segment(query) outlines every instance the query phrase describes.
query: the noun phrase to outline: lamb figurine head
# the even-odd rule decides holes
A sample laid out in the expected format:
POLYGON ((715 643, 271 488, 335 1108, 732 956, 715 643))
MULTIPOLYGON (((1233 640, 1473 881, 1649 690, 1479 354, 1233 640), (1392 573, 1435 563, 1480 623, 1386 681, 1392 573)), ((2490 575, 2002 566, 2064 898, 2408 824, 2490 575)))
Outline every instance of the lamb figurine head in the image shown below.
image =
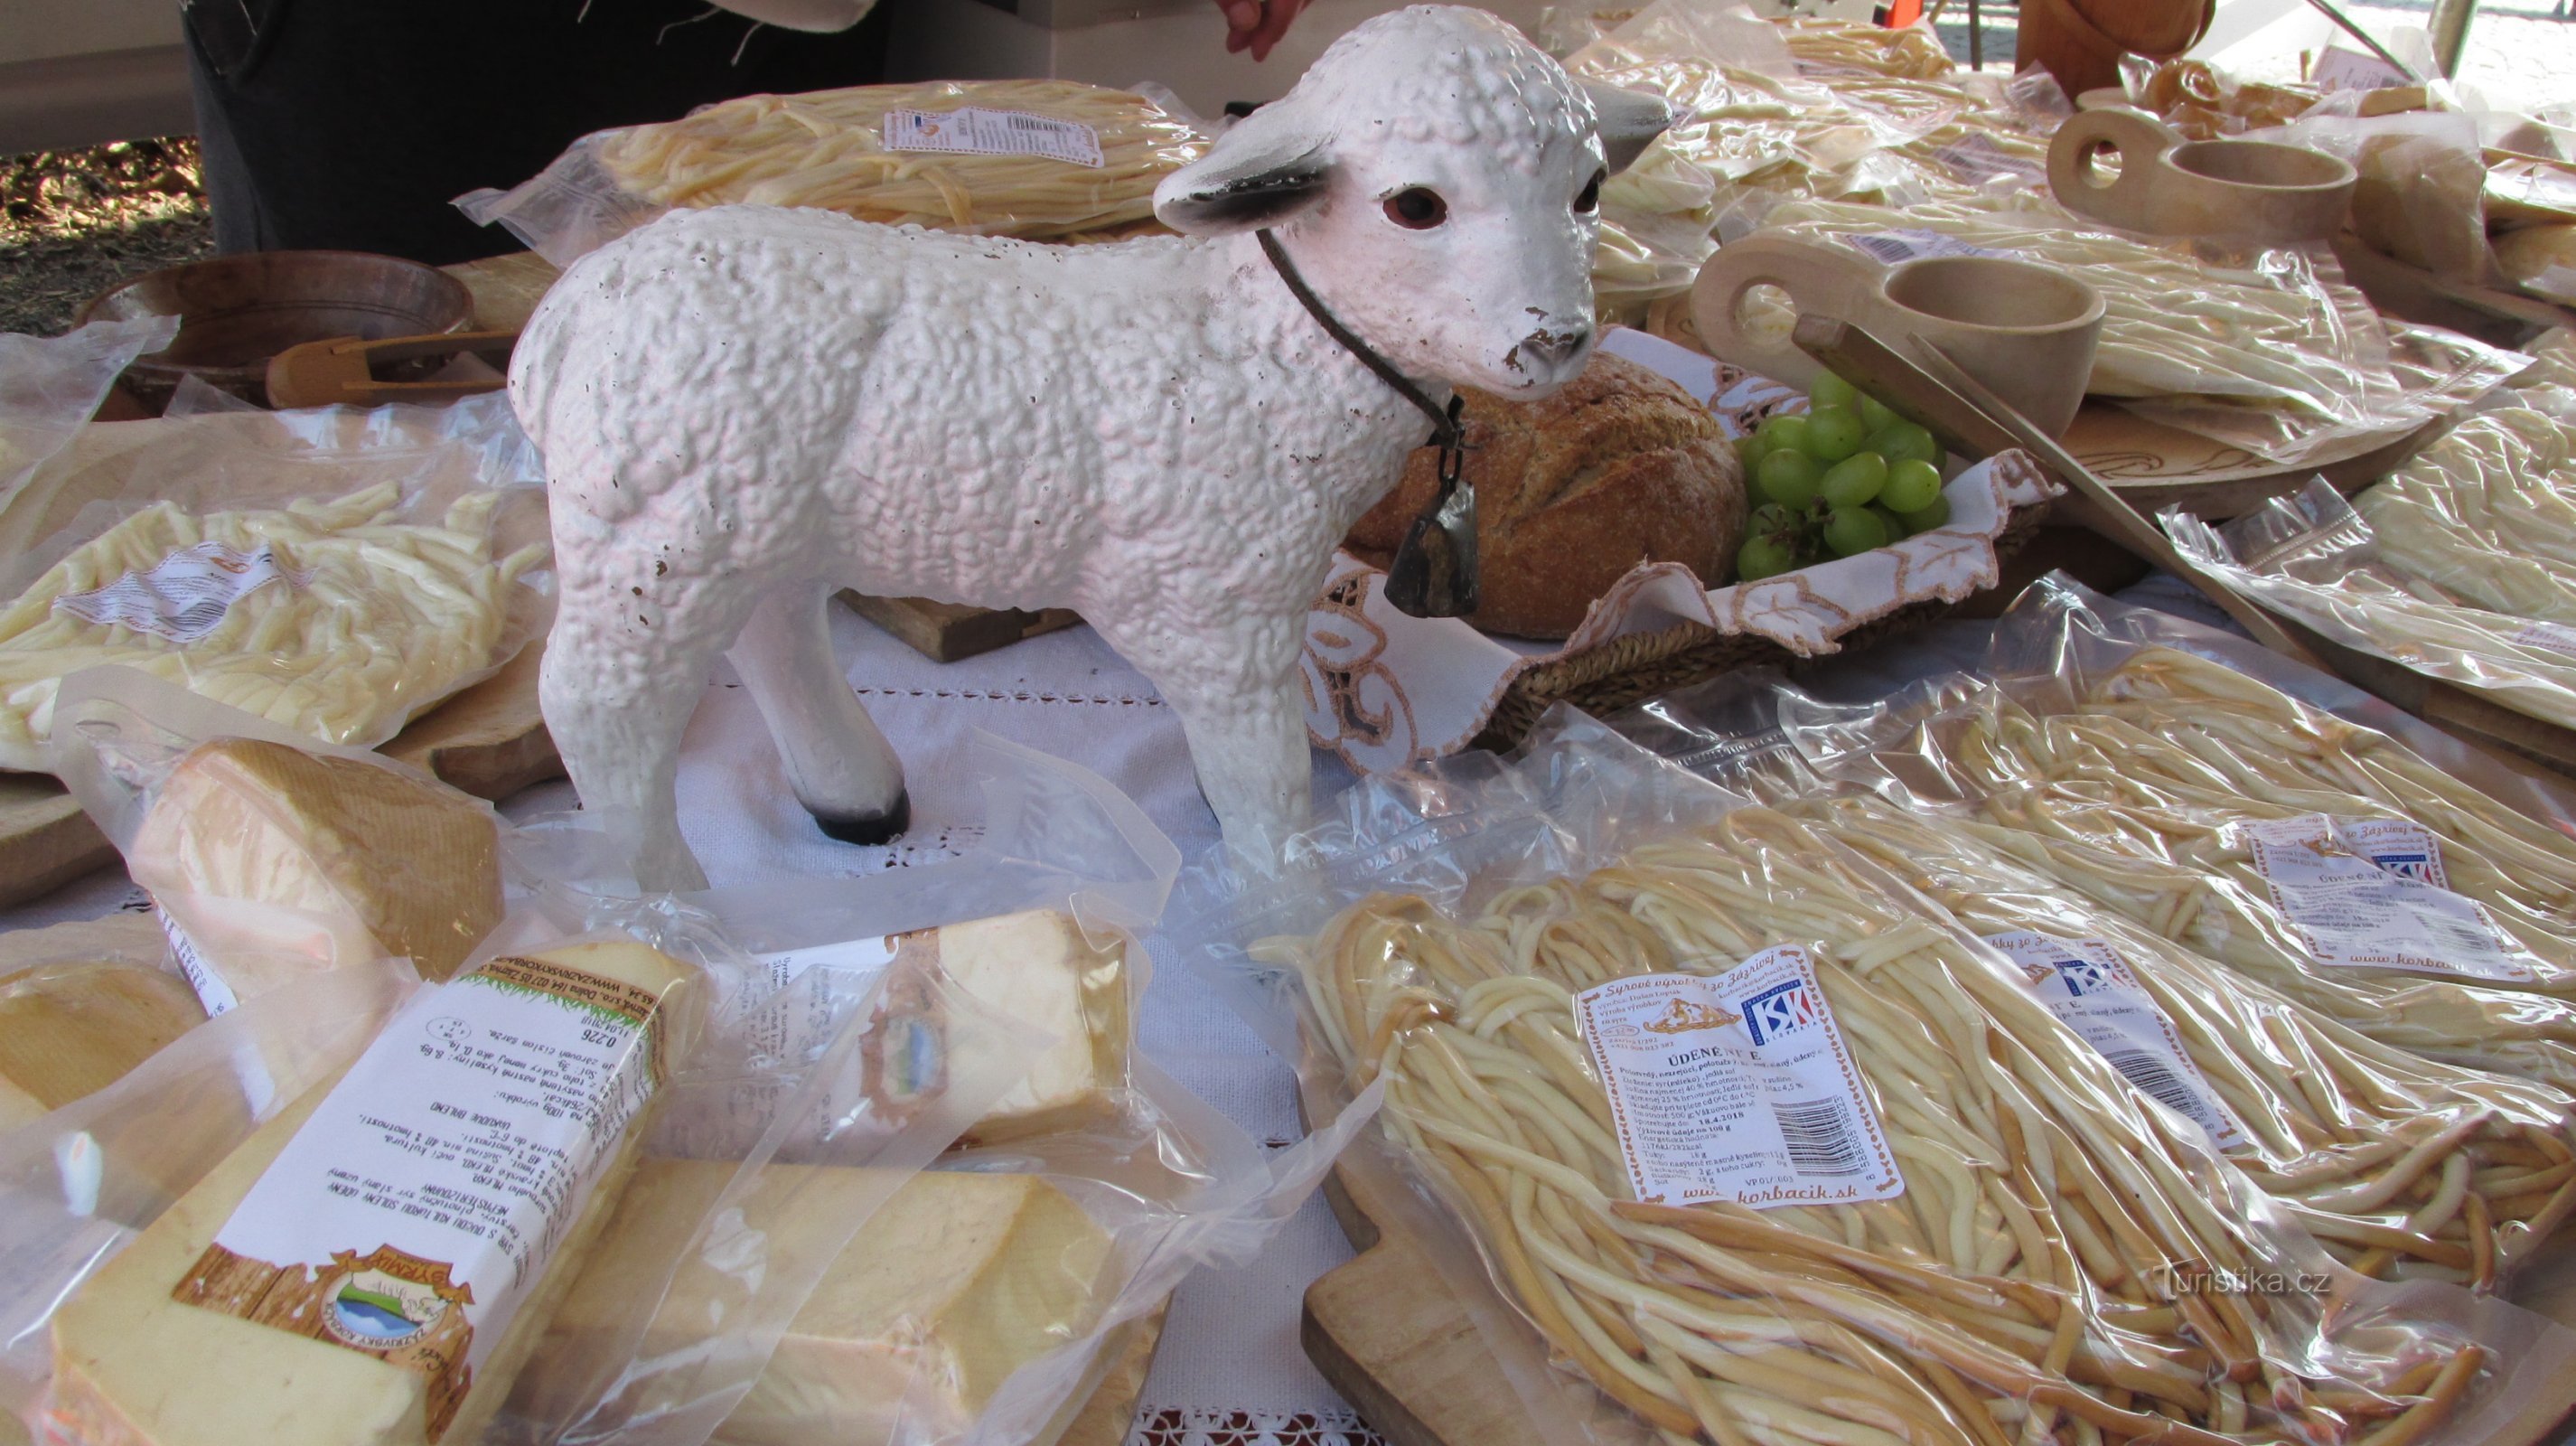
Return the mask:
POLYGON ((1238 122, 1198 161, 1165 178, 1155 191, 1156 216, 1175 229, 1202 237, 1264 226, 1277 228, 1298 268, 1316 279, 1336 317, 1409 375, 1535 400, 1582 372, 1594 334, 1590 267, 1597 239, 1599 188, 1666 127, 1667 111, 1658 98, 1581 82, 1486 12, 1424 5, 1375 17, 1334 42, 1286 96, 1238 122))
POLYGON ((1581 84, 1497 18, 1466 8, 1420 6, 1371 19, 1331 46, 1287 96, 1244 120, 1156 190, 1156 213, 1185 236, 1070 248, 888 228, 821 211, 745 206, 675 212, 580 259, 547 294, 512 358, 512 401, 546 460, 560 588, 541 688, 547 722, 587 808, 632 821, 634 877, 649 889, 689 889, 705 881, 679 830, 674 789, 679 742, 717 652, 729 654, 779 745, 787 783, 830 835, 863 842, 899 835, 910 817, 902 769, 835 663, 824 604, 836 588, 996 607, 1073 607, 1156 686, 1181 722, 1201 784, 1231 846, 1260 858, 1307 818, 1310 765, 1297 667, 1307 610, 1349 525, 1388 490, 1455 385, 1535 399, 1580 373, 1594 340, 1590 273, 1599 186, 1667 124, 1662 101, 1581 84))

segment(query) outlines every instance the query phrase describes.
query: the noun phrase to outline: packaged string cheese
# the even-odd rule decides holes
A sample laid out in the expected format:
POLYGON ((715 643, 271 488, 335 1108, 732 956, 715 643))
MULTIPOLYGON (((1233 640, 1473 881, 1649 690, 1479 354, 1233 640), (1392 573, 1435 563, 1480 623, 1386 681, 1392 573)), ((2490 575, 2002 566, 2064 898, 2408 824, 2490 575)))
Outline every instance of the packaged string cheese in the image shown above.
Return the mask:
POLYGON ((1151 196, 1157 181, 1199 155, 1206 140, 1185 116, 1145 95, 1059 80, 989 80, 867 86, 789 95, 753 95, 709 105, 682 119, 600 132, 583 137, 539 175, 507 192, 485 189, 457 199, 458 206, 479 225, 498 222, 558 267, 671 209, 746 203, 821 208, 877 223, 1036 239, 1153 229, 1151 196))
POLYGON ((2543 787, 2335 682, 2317 692, 2407 736, 2407 742, 2341 721, 2247 676, 2189 657, 2164 641, 2187 642, 2298 688, 2311 685, 2249 644, 2163 617, 2136 628, 2145 646, 2104 636, 2094 612, 2070 585, 2051 580, 1998 631, 1993 680, 1946 674, 1878 703, 1829 708, 1785 700, 1782 717, 1801 754, 1829 777, 1884 790, 1892 786, 1956 819, 1958 827, 2096 903, 2384 1044, 2464 1067, 2499 1070, 2576 1093, 2576 1012, 2567 995, 2565 802, 2543 787), (2202 726, 2181 709, 2143 727, 2120 717, 2119 691, 2201 674, 2224 676, 2202 726))
POLYGON ((0 768, 44 771, 55 687, 73 671, 109 664, 134 667, 322 742, 369 748, 390 738, 411 718, 498 668, 544 628, 550 605, 537 569, 547 555, 541 477, 501 397, 372 422, 310 423, 291 414, 215 413, 91 427, 34 475, 0 517, 0 679, 0 768))
MULTIPOLYGON (((2295 495, 2276 498, 2218 527, 2176 510, 2162 518, 2183 554, 2238 592, 2306 623, 2331 639, 2431 677, 2473 688, 2515 711, 2564 726, 2576 726, 2576 628, 2548 620, 2548 611, 2496 611, 2390 560, 2382 534, 2321 477, 2295 495)), ((2565 588, 2552 579, 2551 568, 2496 550, 2482 550, 2496 581, 2477 590, 2494 597, 2520 569, 2521 592, 2554 591, 2554 611, 2567 612, 2565 588)), ((2476 571, 2455 554, 2442 568, 2452 578, 2476 571)))
MULTIPOLYGON (((1672 1439, 2037 1441, 2350 1439, 2492 1429, 2535 1361, 2558 1362, 2567 1342, 2527 1315, 2439 1284, 2382 1285, 2341 1270, 2185 1119, 2157 1108, 2033 992, 2020 970, 1900 884, 1788 816, 1713 792, 1578 724, 1508 766, 1474 759, 1409 784, 1370 780, 1308 839, 1298 877, 1231 891, 1225 915, 1300 1003, 1312 1070, 1384 1082, 1386 1144, 1475 1243, 1451 1286, 1508 1300, 1497 1335, 1535 1334, 1617 1409, 1589 1415, 1593 1439, 1625 1439, 1642 1423, 1672 1439)), ((1566 1406, 1550 1379, 1511 1373, 1536 1410, 1566 1406)))
POLYGON ((676 904, 549 884, 536 898, 557 924, 651 930, 695 917, 743 950, 746 985, 718 1014, 710 1068, 701 1087, 655 1127, 645 1161, 538 1353, 547 1368, 524 1379, 498 1428, 516 1439, 677 1443, 930 1443, 1053 1439, 1194 1266, 1247 1259, 1304 1197, 1366 1110, 1329 1122, 1309 1143, 1268 1153, 1135 1050, 1135 1008, 1148 968, 1135 936, 1157 916, 1178 858, 1134 805, 1087 771, 997 740, 979 739, 975 767, 986 776, 986 833, 964 857, 888 874, 713 892, 676 904), (917 1139, 911 1155, 851 1148, 890 1129, 917 1139), (759 1238, 765 1268, 743 1268, 744 1241, 759 1238), (766 1159, 758 1175, 726 1170, 725 1161, 766 1159))
POLYGON ((450 978, 503 915, 502 829, 490 806, 382 755, 324 745, 133 670, 102 667, 67 679, 58 697, 55 769, 123 856, 132 879, 151 894, 174 956, 209 1013, 221 1013, 248 997, 383 955, 409 959, 425 980, 450 978))
MULTIPOLYGON (((1763 792, 1820 834, 1928 896, 2017 965, 2043 1003, 2144 1093, 2189 1118, 2224 1155, 2301 1222, 2347 1267, 2378 1278, 2450 1280, 2488 1291, 2506 1285, 2559 1234, 2576 1200, 2576 1150, 2562 1093, 2546 1086, 2441 1063, 2383 1045, 2288 997, 2148 931, 1983 842, 1901 790, 1885 795, 1832 790, 1811 776, 1763 792)), ((1749 776, 1742 764, 1782 736, 1772 717, 1788 689, 1754 690, 1730 679, 1726 686, 1690 690, 1613 722, 1625 734, 1731 785, 1749 776)), ((1753 772, 1755 779, 1784 779, 1777 767, 1753 772)))

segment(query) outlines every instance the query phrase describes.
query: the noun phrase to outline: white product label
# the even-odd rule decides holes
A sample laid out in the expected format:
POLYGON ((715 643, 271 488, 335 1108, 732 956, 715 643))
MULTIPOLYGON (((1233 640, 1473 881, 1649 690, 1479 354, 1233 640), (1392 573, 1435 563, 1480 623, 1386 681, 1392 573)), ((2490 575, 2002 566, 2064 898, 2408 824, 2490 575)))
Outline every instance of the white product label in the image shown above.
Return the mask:
POLYGON ((1106 164, 1097 131, 1088 125, 1021 112, 969 107, 947 112, 896 110, 886 112, 882 124, 882 145, 892 151, 1038 156, 1094 168, 1106 164))
POLYGON ((172 953, 184 977, 193 988, 210 1018, 219 1016, 237 1007, 240 1002, 235 992, 208 964, 192 940, 168 913, 156 905, 155 913, 172 953))
POLYGON ((418 997, 397 1014, 261 1175, 172 1297, 373 1355, 428 1377, 428 1439, 437 1440, 486 1357, 584 1205, 600 1170, 657 1086, 657 1003, 649 992, 544 960, 503 958, 418 997))
POLYGON ((1638 1200, 1678 1204, 1724 1200, 1758 1208, 1859 1202, 1897 1197, 1905 1185, 1804 949, 1786 945, 1759 953, 1723 975, 1657 974, 1620 979, 1575 995, 1576 1018, 1606 1087, 1623 1158, 1638 1200))
POLYGON ((273 582, 294 583, 279 565, 270 546, 245 554, 219 543, 207 542, 170 553, 147 571, 129 571, 101 589, 58 597, 52 606, 98 626, 122 626, 184 644, 197 643, 215 631, 240 599, 273 582))
POLYGON ((1933 231, 1914 229, 1901 229, 1881 232, 1845 234, 1841 239, 1884 263, 1891 265, 1927 257, 2008 257, 2010 253, 1976 246, 1933 231))
POLYGON ((2510 638, 2511 643, 2576 656, 2576 630, 2557 624, 2546 622, 2529 622, 2517 630, 2510 638))
POLYGON ((2107 940, 2065 940, 2027 930, 1988 935, 1986 940, 2019 966, 2035 994, 2051 1012, 2106 1058, 2131 1085, 2196 1123, 2222 1151, 2244 1141, 2239 1125, 2185 1051, 2171 1023, 2107 940))
POLYGON ((866 938, 755 955, 768 968, 769 1001, 755 1010, 746 1024, 755 1048, 772 1058, 792 1063, 807 1061, 830 1044, 842 1013, 834 990, 795 991, 788 988, 813 967, 827 966, 854 973, 872 974, 883 969, 894 957, 896 941, 892 936, 866 938))
POLYGON ((2275 903, 2317 962, 2335 966, 2378 968, 2483 980, 2528 983, 2538 978, 2529 955, 2506 939, 2482 904, 2448 890, 2439 841, 2430 831, 2406 820, 2331 817, 2322 814, 2236 827, 2275 903))
POLYGON ((1960 140, 1939 148, 1934 158, 1954 171, 1975 178, 2006 176, 2036 182, 2046 179, 2046 163, 2044 159, 2008 153, 1986 135, 1973 133, 1960 140))
POLYGON ((2400 69, 2375 56, 2330 45, 2320 54, 2310 80, 2320 91, 2369 90, 2407 85, 2413 83, 2400 69))

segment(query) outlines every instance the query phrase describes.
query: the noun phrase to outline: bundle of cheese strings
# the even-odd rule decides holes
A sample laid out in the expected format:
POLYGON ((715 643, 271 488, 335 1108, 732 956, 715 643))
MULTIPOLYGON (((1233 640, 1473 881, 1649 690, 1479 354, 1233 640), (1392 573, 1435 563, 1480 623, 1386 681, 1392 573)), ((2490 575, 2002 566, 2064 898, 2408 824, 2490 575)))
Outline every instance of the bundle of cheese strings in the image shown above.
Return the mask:
POLYGON ((2381 559, 2478 607, 2512 617, 2576 626, 2576 393, 2556 386, 2507 395, 2444 432, 2398 470, 2359 494, 2352 505, 2370 527, 2381 559))
POLYGON ((410 719, 499 668, 544 629, 549 605, 539 572, 548 556, 540 471, 501 395, 443 408, 326 409, 312 413, 218 412, 92 427, 40 469, 0 515, 0 552, 13 557, 0 590, 0 768, 48 772, 53 698, 67 675, 102 664, 138 669, 321 742, 369 748, 390 738, 410 719))
MULTIPOLYGON (((2471 582, 2485 598, 2514 592, 2540 607, 2498 609, 2471 599, 2389 557, 2389 538, 2320 477, 2295 494, 2275 498, 2219 527, 2172 509, 2161 519, 2181 552, 2232 589, 2349 647, 2397 662, 2420 674, 2470 687, 2517 711, 2565 726, 2576 726, 2576 628, 2548 620, 2550 607, 2564 612, 2571 594, 2553 575, 2553 565, 2463 541, 2437 523, 2416 537, 2409 549, 2452 580, 2471 582)), ((2425 519, 2410 510, 2393 518, 2401 529, 2414 530, 2425 519)), ((2532 490, 2545 507, 2552 497, 2544 485, 2532 490)), ((2546 547, 2546 533, 2534 529, 2535 546, 2546 547)))
MULTIPOLYGON (((2034 997, 2019 975, 1920 899, 1793 817, 1689 794, 1668 816, 1689 828, 1637 827, 1546 782, 1572 772, 1543 749, 1516 776, 1433 785, 1420 824, 1351 850, 1330 888, 1358 894, 1311 935, 1268 939, 1254 955, 1294 970, 1313 1051, 1350 1086, 1383 1081, 1387 1137, 1465 1224, 1500 1288, 1552 1353, 1669 1442, 2410 1440, 2451 1418, 2508 1363, 2441 1310, 2413 1318, 2382 1312, 2368 1283, 2324 1269, 2324 1255, 2178 1117, 2158 1110, 2034 997), (1505 853, 1512 792, 1545 792, 1552 841, 1505 853), (1434 896, 1363 892, 1369 877, 1430 881, 1434 896), (1481 785, 1507 802, 1487 817, 1461 806, 1481 785), (2270 1291, 2203 1287, 2260 1277, 2301 1283, 2270 1291), (2368 1346, 2339 1329, 2371 1318, 2368 1346)), ((1387 817, 1379 799, 1347 815, 1387 817)))
POLYGON ((815 207, 873 222, 1030 239, 1107 239, 1162 230, 1152 219, 1152 192, 1160 179, 1201 154, 1207 141, 1189 122, 1147 96, 1069 81, 1019 79, 862 86, 800 94, 747 96, 710 105, 680 119, 594 133, 582 138, 538 175, 507 192, 485 190, 458 201, 476 222, 499 223, 559 266, 672 208, 744 204, 815 207))
MULTIPOLYGON (((1889 706, 1866 726, 1872 752, 1839 758, 1827 772, 1862 782, 1898 777, 1923 799, 1955 801, 1957 826, 2097 904, 2383 1044, 2465 1067, 2498 1070, 2576 1094, 2576 956, 2555 883, 2576 851, 2504 820, 2501 804, 2469 805, 2456 784, 2425 809, 2454 835, 2413 817, 2405 784, 2387 790, 2397 801, 2314 782, 2303 788, 2214 776, 2199 753, 2118 715, 2054 705, 2040 685, 2011 690, 1983 680, 1954 679, 1924 696, 1889 706), (2474 834, 2456 825, 2464 812, 2491 819, 2474 834), (2556 861, 2535 873, 2532 857, 2556 861)), ((2419 761, 2382 767, 2427 771, 2419 761)), ((2383 758, 2405 751, 2386 739, 2383 758)))
POLYGON ((2055 985, 2065 1002, 2053 1004, 2137 1086, 2199 1122, 2227 1157, 2351 1268, 2374 1277, 2440 1279, 2497 1289, 2546 1245, 2576 1209, 2576 1152, 2564 1094, 2539 1085, 2430 1060, 2374 1041, 2303 1004, 2129 922, 1927 812, 1908 810, 1872 794, 1797 803, 1795 814, 1938 902, 1963 924, 2013 954, 2040 987, 2055 985))

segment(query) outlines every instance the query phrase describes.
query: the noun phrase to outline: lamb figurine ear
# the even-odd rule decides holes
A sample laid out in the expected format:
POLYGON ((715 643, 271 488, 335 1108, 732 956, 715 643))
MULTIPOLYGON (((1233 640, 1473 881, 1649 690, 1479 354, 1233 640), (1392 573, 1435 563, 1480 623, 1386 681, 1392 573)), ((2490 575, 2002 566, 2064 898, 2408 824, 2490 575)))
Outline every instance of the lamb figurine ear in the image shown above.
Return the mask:
POLYGON ((1154 191, 1154 214, 1165 224, 1188 235, 1213 236, 1270 226, 1323 201, 1331 168, 1325 140, 1292 105, 1283 100, 1261 108, 1234 124, 1197 160, 1164 177, 1154 191))
POLYGON ((1656 137, 1669 128, 1674 118, 1671 107, 1659 96, 1581 80, 1577 81, 1589 95, 1596 113, 1596 126, 1608 171, 1615 174, 1626 169, 1656 137))

